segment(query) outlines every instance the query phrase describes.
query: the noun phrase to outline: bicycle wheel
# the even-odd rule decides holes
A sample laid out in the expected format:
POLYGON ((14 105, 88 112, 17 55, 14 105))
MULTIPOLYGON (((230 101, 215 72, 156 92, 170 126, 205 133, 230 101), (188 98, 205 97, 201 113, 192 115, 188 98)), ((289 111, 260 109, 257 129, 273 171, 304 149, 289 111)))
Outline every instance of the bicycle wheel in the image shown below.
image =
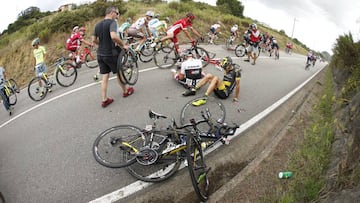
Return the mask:
POLYGON ((209 54, 204 48, 200 47, 197 47, 194 49, 195 53, 195 58, 200 59, 202 60, 203 64, 203 68, 207 66, 210 62, 210 58, 209 54))
POLYGON ((157 154, 163 152, 164 147, 175 147, 176 144, 170 140, 168 142, 164 142, 165 139, 168 139, 167 136, 156 134, 154 134, 154 140, 151 147, 149 146, 143 147, 140 151, 144 156, 137 156, 137 162, 127 167, 129 173, 136 178, 146 182, 158 182, 163 181, 169 178, 178 171, 181 164, 182 158, 181 153, 184 153, 186 148, 184 144, 183 149, 185 150, 172 154, 173 153, 165 154, 157 154))
POLYGON ((138 79, 139 71, 136 54, 133 50, 129 50, 129 51, 122 55, 118 57, 118 63, 117 67, 118 69, 117 73, 121 80, 125 83, 131 85, 135 85, 138 79), (120 64, 122 64, 122 65, 118 65, 120 64))
MULTIPOLYGON (((206 112, 207 108, 211 114, 211 118, 215 121, 219 123, 223 123, 225 120, 226 113, 225 108, 221 101, 213 97, 200 97, 191 100, 185 104, 181 111, 180 117, 180 121, 181 125, 183 125, 189 123, 191 118, 192 119, 199 120, 203 119, 201 115, 201 112, 206 112), (206 99, 206 103, 200 106, 196 106, 192 105, 192 103, 199 100, 200 99, 206 99)), ((211 129, 207 123, 202 123, 198 125, 197 124, 198 129, 203 132, 207 132, 211 129)))
POLYGON ((86 55, 84 61, 86 66, 89 68, 93 69, 94 68, 98 67, 99 65, 97 61, 97 56, 95 51, 95 53, 91 52, 87 54, 86 55))
POLYGON ((150 44, 144 44, 142 47, 142 48, 139 54, 139 58, 141 62, 146 63, 152 61, 154 52, 154 48, 151 47, 150 44))
POLYGON ((178 60, 175 54, 175 49, 173 48, 172 47, 171 51, 167 50, 163 51, 164 48, 167 49, 169 48, 161 47, 160 49, 154 52, 154 57, 153 55, 155 65, 160 68, 163 69, 169 68, 173 67, 177 60, 178 60))
POLYGON ((201 144, 197 138, 192 134, 191 134, 187 136, 186 146, 187 144, 187 158, 188 168, 193 187, 194 187, 195 192, 200 200, 204 202, 207 201, 208 197, 209 187, 209 182, 208 175, 210 170, 211 169, 206 166, 202 149, 201 144))
POLYGON ((235 49, 235 55, 238 57, 243 57, 245 55, 246 51, 245 45, 241 44, 240 44, 236 46, 235 49))
POLYGON ((12 87, 8 89, 9 91, 9 95, 7 95, 9 101, 9 105, 13 106, 14 105, 17 103, 17 96, 15 91, 12 87))
POLYGON ((72 64, 67 62, 62 65, 59 65, 59 67, 57 67, 56 74, 56 80, 59 85, 63 87, 68 87, 74 84, 77 78, 77 68, 72 64))
POLYGON ((18 85, 14 79, 9 79, 8 81, 11 87, 16 93, 20 93, 20 87, 19 89, 18 85))
POLYGON ((110 128, 102 132, 96 139, 93 145, 92 151, 96 161, 102 165, 108 167, 112 168, 116 168, 125 167, 132 164, 136 161, 136 155, 145 142, 145 137, 141 131, 141 129, 135 126, 129 125, 118 125, 110 128))
POLYGON ((46 81, 44 78, 40 77, 36 77, 32 79, 28 85, 28 94, 30 98, 34 101, 39 101, 45 98, 48 91, 48 90, 46 87, 46 81))

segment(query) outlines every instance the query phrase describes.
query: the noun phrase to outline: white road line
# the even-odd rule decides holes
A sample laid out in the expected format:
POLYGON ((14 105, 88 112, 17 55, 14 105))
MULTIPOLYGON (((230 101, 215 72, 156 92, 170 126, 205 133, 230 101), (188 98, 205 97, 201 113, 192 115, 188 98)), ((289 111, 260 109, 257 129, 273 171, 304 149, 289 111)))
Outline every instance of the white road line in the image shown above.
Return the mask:
MULTIPOLYGON (((30 108, 19 114, 18 114, 7 121, 0 125, 0 129, 7 125, 8 124, 26 114, 42 106, 55 100, 65 96, 81 90, 98 84, 100 82, 95 82, 97 83, 92 83, 69 91, 57 96, 43 102, 30 108)), ((144 70, 139 70, 139 72, 143 72, 150 71, 156 69, 158 69, 158 67, 150 67, 152 68, 142 69, 144 70)), ((115 77, 111 77, 110 80, 115 79, 116 79, 117 76, 113 76, 115 77)))

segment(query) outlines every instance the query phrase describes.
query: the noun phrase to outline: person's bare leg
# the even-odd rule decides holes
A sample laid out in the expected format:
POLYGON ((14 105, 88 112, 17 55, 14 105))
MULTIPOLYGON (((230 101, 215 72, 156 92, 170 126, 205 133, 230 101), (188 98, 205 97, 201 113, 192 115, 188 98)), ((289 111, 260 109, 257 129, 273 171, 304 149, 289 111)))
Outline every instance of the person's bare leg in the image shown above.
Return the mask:
POLYGON ((105 74, 102 74, 101 90, 102 102, 103 100, 103 102, 107 100, 107 90, 109 75, 109 73, 105 74))
POLYGON ((219 82, 219 78, 215 76, 215 78, 214 76, 210 82, 210 84, 205 94, 207 96, 213 92, 216 87, 217 87, 219 82))
POLYGON ((206 74, 208 75, 204 75, 206 76, 198 82, 200 83, 196 84, 195 90, 196 89, 198 89, 209 82, 211 82, 214 77, 212 74, 206 74))
POLYGON ((126 85, 120 81, 123 81, 121 80, 120 79, 118 74, 117 79, 117 81, 121 88, 123 92, 123 93, 127 93, 126 85))

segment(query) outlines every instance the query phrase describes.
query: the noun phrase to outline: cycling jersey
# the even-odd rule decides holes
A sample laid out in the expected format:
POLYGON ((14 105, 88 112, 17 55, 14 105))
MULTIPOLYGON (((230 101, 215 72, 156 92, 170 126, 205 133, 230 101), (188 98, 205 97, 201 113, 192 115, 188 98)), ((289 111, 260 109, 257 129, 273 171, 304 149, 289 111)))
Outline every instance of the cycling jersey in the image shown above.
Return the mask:
POLYGON ((225 72, 223 78, 221 85, 217 87, 214 91, 214 92, 218 97, 222 99, 226 99, 232 92, 236 85, 236 81, 240 80, 241 76, 241 73, 239 68, 233 66, 234 68, 228 72, 225 72))
POLYGON ((187 19, 189 18, 184 18, 182 19, 181 19, 176 22, 170 27, 169 28, 167 32, 168 35, 173 35, 173 42, 176 43, 178 42, 177 35, 183 30, 188 28, 186 27, 192 27, 192 23, 187 19))
POLYGON ((155 27, 153 25, 157 23, 158 21, 159 23, 159 19, 155 18, 151 19, 148 23, 149 29, 151 27, 155 27))
POLYGON ((129 22, 124 22, 119 28, 119 32, 123 32, 122 33, 126 31, 131 25, 129 22))
POLYGON ((253 31, 250 31, 250 41, 254 43, 256 43, 260 41, 260 34, 259 30, 254 30, 256 31, 251 30, 253 31))
POLYGON ((33 50, 33 54, 35 58, 36 62, 36 65, 43 63, 44 63, 44 55, 46 54, 46 50, 44 46, 37 46, 39 47, 33 50))
POLYGON ((187 87, 193 87, 196 85, 197 81, 201 79, 202 77, 202 61, 199 59, 189 58, 181 64, 180 74, 184 75, 184 79, 183 80, 179 80, 179 83, 184 85, 187 87))
POLYGON ((69 37, 71 38, 68 38, 66 42, 66 46, 67 50, 74 51, 76 51, 79 46, 80 48, 81 44, 82 39, 83 41, 83 36, 82 36, 79 31, 78 33, 74 33, 69 37))
POLYGON ((159 21, 155 23, 150 26, 149 24, 149 29, 152 34, 153 37, 158 37, 158 31, 162 29, 165 30, 167 29, 167 23, 164 21, 159 21))
POLYGON ((129 27, 137 30, 139 30, 143 28, 147 25, 146 17, 141 17, 143 18, 140 18, 129 27))
POLYGON ((217 34, 217 29, 221 27, 221 25, 219 24, 213 24, 210 29, 210 30, 213 34, 217 34))

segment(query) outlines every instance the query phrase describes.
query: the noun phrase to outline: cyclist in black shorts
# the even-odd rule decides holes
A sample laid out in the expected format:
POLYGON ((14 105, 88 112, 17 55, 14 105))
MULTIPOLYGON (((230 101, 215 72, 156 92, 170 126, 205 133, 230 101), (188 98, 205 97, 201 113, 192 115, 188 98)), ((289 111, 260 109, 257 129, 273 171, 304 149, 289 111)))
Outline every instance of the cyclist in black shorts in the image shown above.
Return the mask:
MULTIPOLYGON (((183 95, 184 96, 196 95, 196 90, 209 82, 209 86, 205 94, 206 97, 214 91, 215 95, 221 99, 227 99, 235 88, 235 93, 233 101, 237 103, 240 90, 241 69, 235 66, 232 61, 231 57, 227 56, 227 57, 223 58, 220 64, 224 71, 224 75, 223 80, 211 74, 207 74, 195 87, 190 90, 184 92, 183 95)), ((206 103, 206 99, 201 99, 191 103, 195 106, 199 106, 206 103)))

